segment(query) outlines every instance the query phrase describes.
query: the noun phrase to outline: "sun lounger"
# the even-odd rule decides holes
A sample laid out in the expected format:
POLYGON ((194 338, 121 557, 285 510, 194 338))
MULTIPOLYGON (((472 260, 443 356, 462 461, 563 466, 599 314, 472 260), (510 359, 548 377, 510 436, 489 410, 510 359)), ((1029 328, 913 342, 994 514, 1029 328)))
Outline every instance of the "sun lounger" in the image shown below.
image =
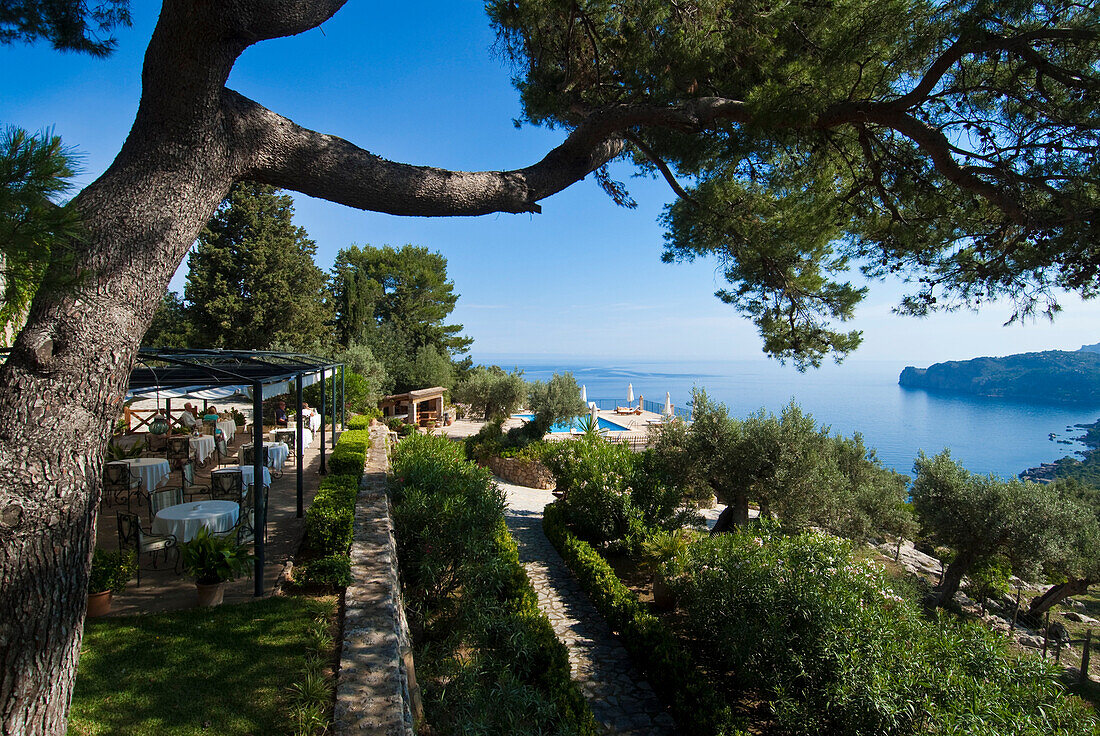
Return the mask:
POLYGON ((616 406, 615 413, 618 415, 626 415, 641 414, 641 410, 640 408, 616 406))

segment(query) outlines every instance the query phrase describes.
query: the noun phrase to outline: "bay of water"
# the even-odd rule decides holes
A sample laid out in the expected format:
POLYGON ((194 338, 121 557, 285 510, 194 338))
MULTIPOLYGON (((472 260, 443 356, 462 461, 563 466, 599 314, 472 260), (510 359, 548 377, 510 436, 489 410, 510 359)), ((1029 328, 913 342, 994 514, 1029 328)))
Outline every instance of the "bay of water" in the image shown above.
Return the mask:
POLYGON ((948 447, 955 459, 972 472, 1007 477, 1082 449, 1081 444, 1064 445, 1048 439, 1053 431, 1061 441, 1084 433, 1072 425, 1100 420, 1100 406, 1059 406, 929 392, 898 387, 897 380, 904 363, 863 361, 827 366, 801 374, 789 366, 759 360, 715 362, 615 362, 497 356, 478 356, 478 361, 523 369, 527 380, 545 380, 555 373, 572 372, 578 383, 586 386, 588 399, 614 399, 625 405, 628 383, 633 385, 634 396, 662 403, 668 391, 675 406, 687 407, 694 387, 705 388, 713 399, 726 405, 734 416, 743 417, 762 408, 777 415, 792 398, 821 424, 844 436, 861 431, 868 447, 874 447, 883 464, 908 475, 919 450, 931 456, 948 447))

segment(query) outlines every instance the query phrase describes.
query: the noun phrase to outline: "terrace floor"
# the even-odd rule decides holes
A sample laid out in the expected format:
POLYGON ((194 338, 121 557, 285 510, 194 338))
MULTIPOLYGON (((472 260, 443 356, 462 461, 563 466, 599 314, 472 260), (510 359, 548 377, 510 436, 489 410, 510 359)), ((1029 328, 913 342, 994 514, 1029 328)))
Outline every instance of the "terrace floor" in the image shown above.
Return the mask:
MULTIPOLYGON (((193 579, 174 568, 176 558, 173 552, 166 566, 163 555, 158 556, 158 569, 152 569, 152 555, 143 555, 141 561, 141 586, 133 578, 124 591, 113 596, 111 615, 118 615, 189 608, 196 606, 196 589, 193 579)), ((293 453, 285 464, 280 478, 273 477, 268 499, 268 532, 265 553, 264 592, 267 597, 274 593, 276 583, 287 563, 296 553, 302 534, 304 520, 296 517, 296 471, 293 453)), ((125 506, 105 506, 101 504, 96 525, 96 542, 98 547, 113 551, 118 549, 117 519, 116 512, 126 510, 125 506)), ((308 507, 320 483, 320 439, 318 434, 310 447, 305 448, 303 464, 304 509, 308 507)), ((227 584, 224 596, 225 603, 239 603, 254 599, 255 581, 250 577, 244 577, 227 584)), ((204 467, 196 467, 196 484, 210 486, 210 473, 215 467, 213 456, 204 467)), ((230 447, 231 454, 237 454, 240 445, 251 440, 251 433, 237 433, 230 447)), ((180 486, 180 473, 177 469, 158 488, 180 486)), ((143 528, 148 531, 151 522, 147 508, 140 516, 143 528)), ((331 453, 330 434, 326 432, 326 455, 331 453)))

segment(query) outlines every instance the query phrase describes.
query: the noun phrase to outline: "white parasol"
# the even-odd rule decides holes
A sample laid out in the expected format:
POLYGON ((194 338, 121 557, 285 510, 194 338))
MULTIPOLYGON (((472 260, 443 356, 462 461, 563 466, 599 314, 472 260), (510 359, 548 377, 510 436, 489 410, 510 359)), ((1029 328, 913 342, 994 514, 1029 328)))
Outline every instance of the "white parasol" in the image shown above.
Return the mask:
POLYGON ((627 403, 629 404, 634 401, 634 395, 633 390, 632 383, 629 383, 628 386, 627 403))
POLYGON ((582 385, 581 392, 581 401, 586 404, 587 404, 588 399, 587 401, 586 385, 582 385))
POLYGON ((671 417, 673 412, 670 396, 670 392, 666 392, 666 400, 664 408, 664 414, 669 417, 671 417))

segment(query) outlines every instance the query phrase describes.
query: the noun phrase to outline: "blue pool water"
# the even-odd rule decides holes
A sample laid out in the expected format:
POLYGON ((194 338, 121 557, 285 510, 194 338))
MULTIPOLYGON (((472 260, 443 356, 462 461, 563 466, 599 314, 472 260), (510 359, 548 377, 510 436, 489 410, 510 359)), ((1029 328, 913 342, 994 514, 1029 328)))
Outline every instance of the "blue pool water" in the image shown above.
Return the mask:
MULTIPOLYGON (((575 420, 572 422, 558 422, 551 426, 550 433, 568 433, 574 430, 579 430, 579 425, 575 420)), ((629 431, 629 428, 615 423, 601 417, 598 417, 598 429, 616 432, 629 431)), ((530 421, 534 419, 535 414, 514 414, 513 417, 530 421)))

